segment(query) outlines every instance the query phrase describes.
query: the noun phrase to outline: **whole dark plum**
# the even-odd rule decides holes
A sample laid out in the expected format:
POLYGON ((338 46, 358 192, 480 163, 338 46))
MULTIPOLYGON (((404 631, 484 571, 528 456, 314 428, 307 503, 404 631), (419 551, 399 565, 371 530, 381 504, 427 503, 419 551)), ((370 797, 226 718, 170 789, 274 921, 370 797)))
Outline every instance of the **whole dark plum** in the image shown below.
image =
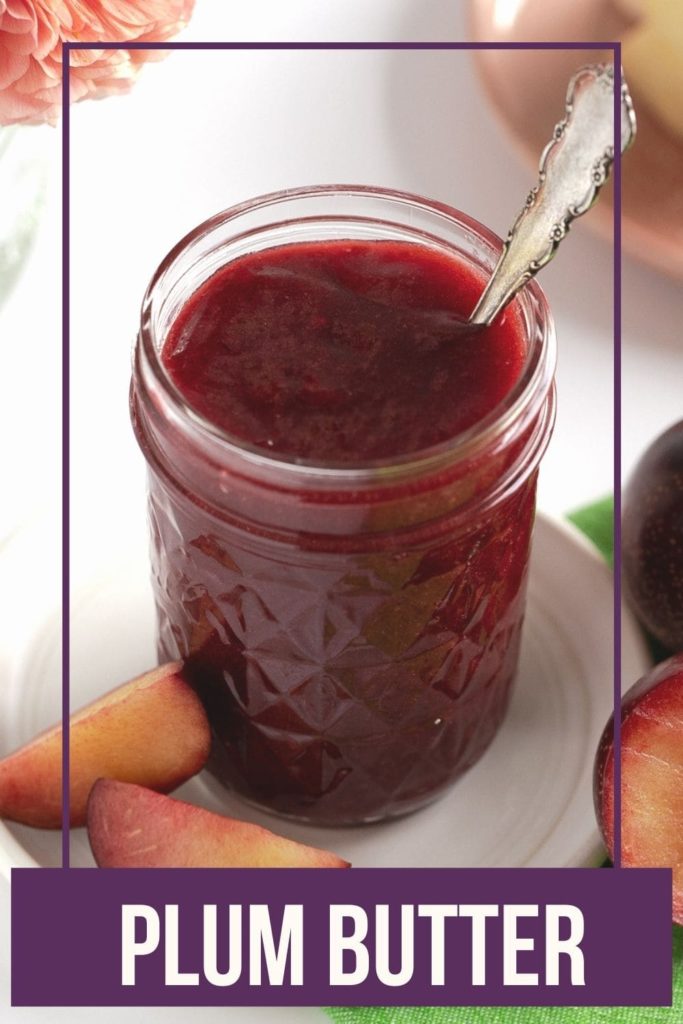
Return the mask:
POLYGON ((649 447, 636 467, 624 494, 622 528, 623 578, 626 595, 644 626, 671 653, 683 651, 683 420, 667 430, 649 447))

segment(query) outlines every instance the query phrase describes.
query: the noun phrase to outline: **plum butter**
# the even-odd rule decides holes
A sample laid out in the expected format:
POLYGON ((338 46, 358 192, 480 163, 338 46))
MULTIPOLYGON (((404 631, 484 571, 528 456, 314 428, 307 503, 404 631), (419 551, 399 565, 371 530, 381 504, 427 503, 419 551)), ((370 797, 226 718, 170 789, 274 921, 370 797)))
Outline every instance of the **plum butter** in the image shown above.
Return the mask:
POLYGON ((174 321, 162 351, 162 362, 192 408, 229 434, 269 451, 323 462, 354 463, 412 453, 451 439, 484 417, 509 392, 521 373, 526 353, 521 318, 512 311, 485 332, 463 326, 463 318, 474 306, 485 284, 485 276, 456 255, 408 242, 350 240, 305 243, 269 248, 234 261, 215 273, 187 302, 174 321))
POLYGON ((553 426, 553 326, 541 290, 533 284, 488 329, 462 329, 500 252, 500 242, 481 225, 445 206, 404 194, 358 187, 331 186, 278 193, 229 210, 198 227, 172 251, 156 273, 145 298, 131 394, 134 427, 149 466, 149 517, 160 658, 187 658, 215 734, 212 773, 249 800, 279 813, 325 824, 368 822, 410 811, 431 800, 482 755, 503 719, 518 661, 538 465, 553 426))

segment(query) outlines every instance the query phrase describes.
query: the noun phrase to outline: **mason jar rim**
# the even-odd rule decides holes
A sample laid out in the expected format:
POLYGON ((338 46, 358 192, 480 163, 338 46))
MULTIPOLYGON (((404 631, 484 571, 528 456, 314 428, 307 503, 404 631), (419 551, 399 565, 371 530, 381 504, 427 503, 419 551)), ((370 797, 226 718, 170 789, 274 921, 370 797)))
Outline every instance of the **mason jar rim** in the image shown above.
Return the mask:
MULTIPOLYGON (((210 232, 238 220, 243 215, 292 201, 330 196, 383 200, 406 205, 442 217, 454 227, 469 233, 486 246, 497 260, 503 245, 502 239, 475 219, 449 205, 408 192, 373 186, 350 184, 324 184, 280 190, 259 196, 229 207, 206 219, 186 234, 167 254, 156 269, 143 298, 138 354, 164 396, 165 412, 180 426, 188 427, 230 463, 240 465, 247 474, 274 476, 291 487, 338 488, 342 489, 395 484, 406 478, 434 473, 456 461, 470 459, 506 435, 536 394, 544 396, 551 390, 555 364, 555 334, 553 320, 546 297, 536 281, 528 282, 516 299, 524 306, 533 304, 539 312, 543 338, 537 358, 530 352, 520 376, 513 387, 487 415, 467 429, 440 443, 418 451, 385 458, 342 463, 299 458, 262 449, 230 434, 199 413, 191 406, 164 367, 154 337, 153 310, 156 296, 174 265, 192 244, 210 232)), ((307 220, 296 217, 260 224, 244 236, 307 220)), ((400 222, 388 222, 372 216, 350 215, 348 220, 388 223, 405 228, 400 222)), ((325 215, 313 215, 310 220, 324 222, 325 215)), ((468 254, 452 247, 467 259, 468 254)))

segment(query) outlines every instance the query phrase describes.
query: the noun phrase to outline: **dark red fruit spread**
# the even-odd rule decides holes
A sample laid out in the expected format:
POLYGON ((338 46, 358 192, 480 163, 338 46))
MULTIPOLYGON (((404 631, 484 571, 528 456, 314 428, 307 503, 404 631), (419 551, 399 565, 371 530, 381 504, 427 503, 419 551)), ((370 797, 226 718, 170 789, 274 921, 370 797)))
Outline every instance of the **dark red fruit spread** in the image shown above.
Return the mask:
POLYGON ((513 312, 485 331, 462 328, 484 287, 483 274, 444 251, 404 242, 329 241, 286 245, 251 254, 229 263, 202 285, 181 310, 163 347, 163 363, 185 398, 204 417, 234 437, 271 452, 320 462, 351 463, 408 454, 450 439, 483 418, 508 393, 520 374, 526 352, 518 317, 513 312))

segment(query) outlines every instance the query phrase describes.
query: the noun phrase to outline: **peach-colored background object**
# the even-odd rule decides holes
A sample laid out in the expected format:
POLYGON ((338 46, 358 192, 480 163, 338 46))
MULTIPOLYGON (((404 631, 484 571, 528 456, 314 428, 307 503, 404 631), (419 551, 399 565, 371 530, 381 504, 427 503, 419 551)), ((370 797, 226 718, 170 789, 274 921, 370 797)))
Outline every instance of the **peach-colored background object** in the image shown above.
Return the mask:
MULTIPOLYGON (((187 25, 195 0, 145 0, 137 3, 121 0, 102 0, 97 4, 84 5, 70 0, 48 4, 34 0, 0 0, 0 124, 56 122, 61 108, 62 72, 62 42, 67 41, 85 42, 104 40, 111 41, 164 42, 187 25)), ((145 61, 159 58, 159 51, 93 49, 74 52, 71 57, 70 93, 72 102, 90 96, 98 97, 127 90, 145 61)))
MULTIPOLYGON (((636 90, 632 90, 638 122, 638 137, 624 160, 622 180, 623 220, 623 245, 635 256, 665 272, 683 279, 683 141, 667 131, 639 97, 636 90)), ((574 70, 582 63, 593 62, 605 56, 594 50, 540 51, 486 50, 477 52, 476 59, 484 86, 497 114, 526 162, 535 167, 542 149, 562 111, 567 83, 574 70)), ((587 42, 620 39, 633 27, 633 20, 612 0, 575 0, 570 4, 546 0, 470 0, 470 38, 477 41, 510 42, 570 40, 587 42)), ((612 202, 609 188, 585 222, 606 233, 611 230, 612 202)))

